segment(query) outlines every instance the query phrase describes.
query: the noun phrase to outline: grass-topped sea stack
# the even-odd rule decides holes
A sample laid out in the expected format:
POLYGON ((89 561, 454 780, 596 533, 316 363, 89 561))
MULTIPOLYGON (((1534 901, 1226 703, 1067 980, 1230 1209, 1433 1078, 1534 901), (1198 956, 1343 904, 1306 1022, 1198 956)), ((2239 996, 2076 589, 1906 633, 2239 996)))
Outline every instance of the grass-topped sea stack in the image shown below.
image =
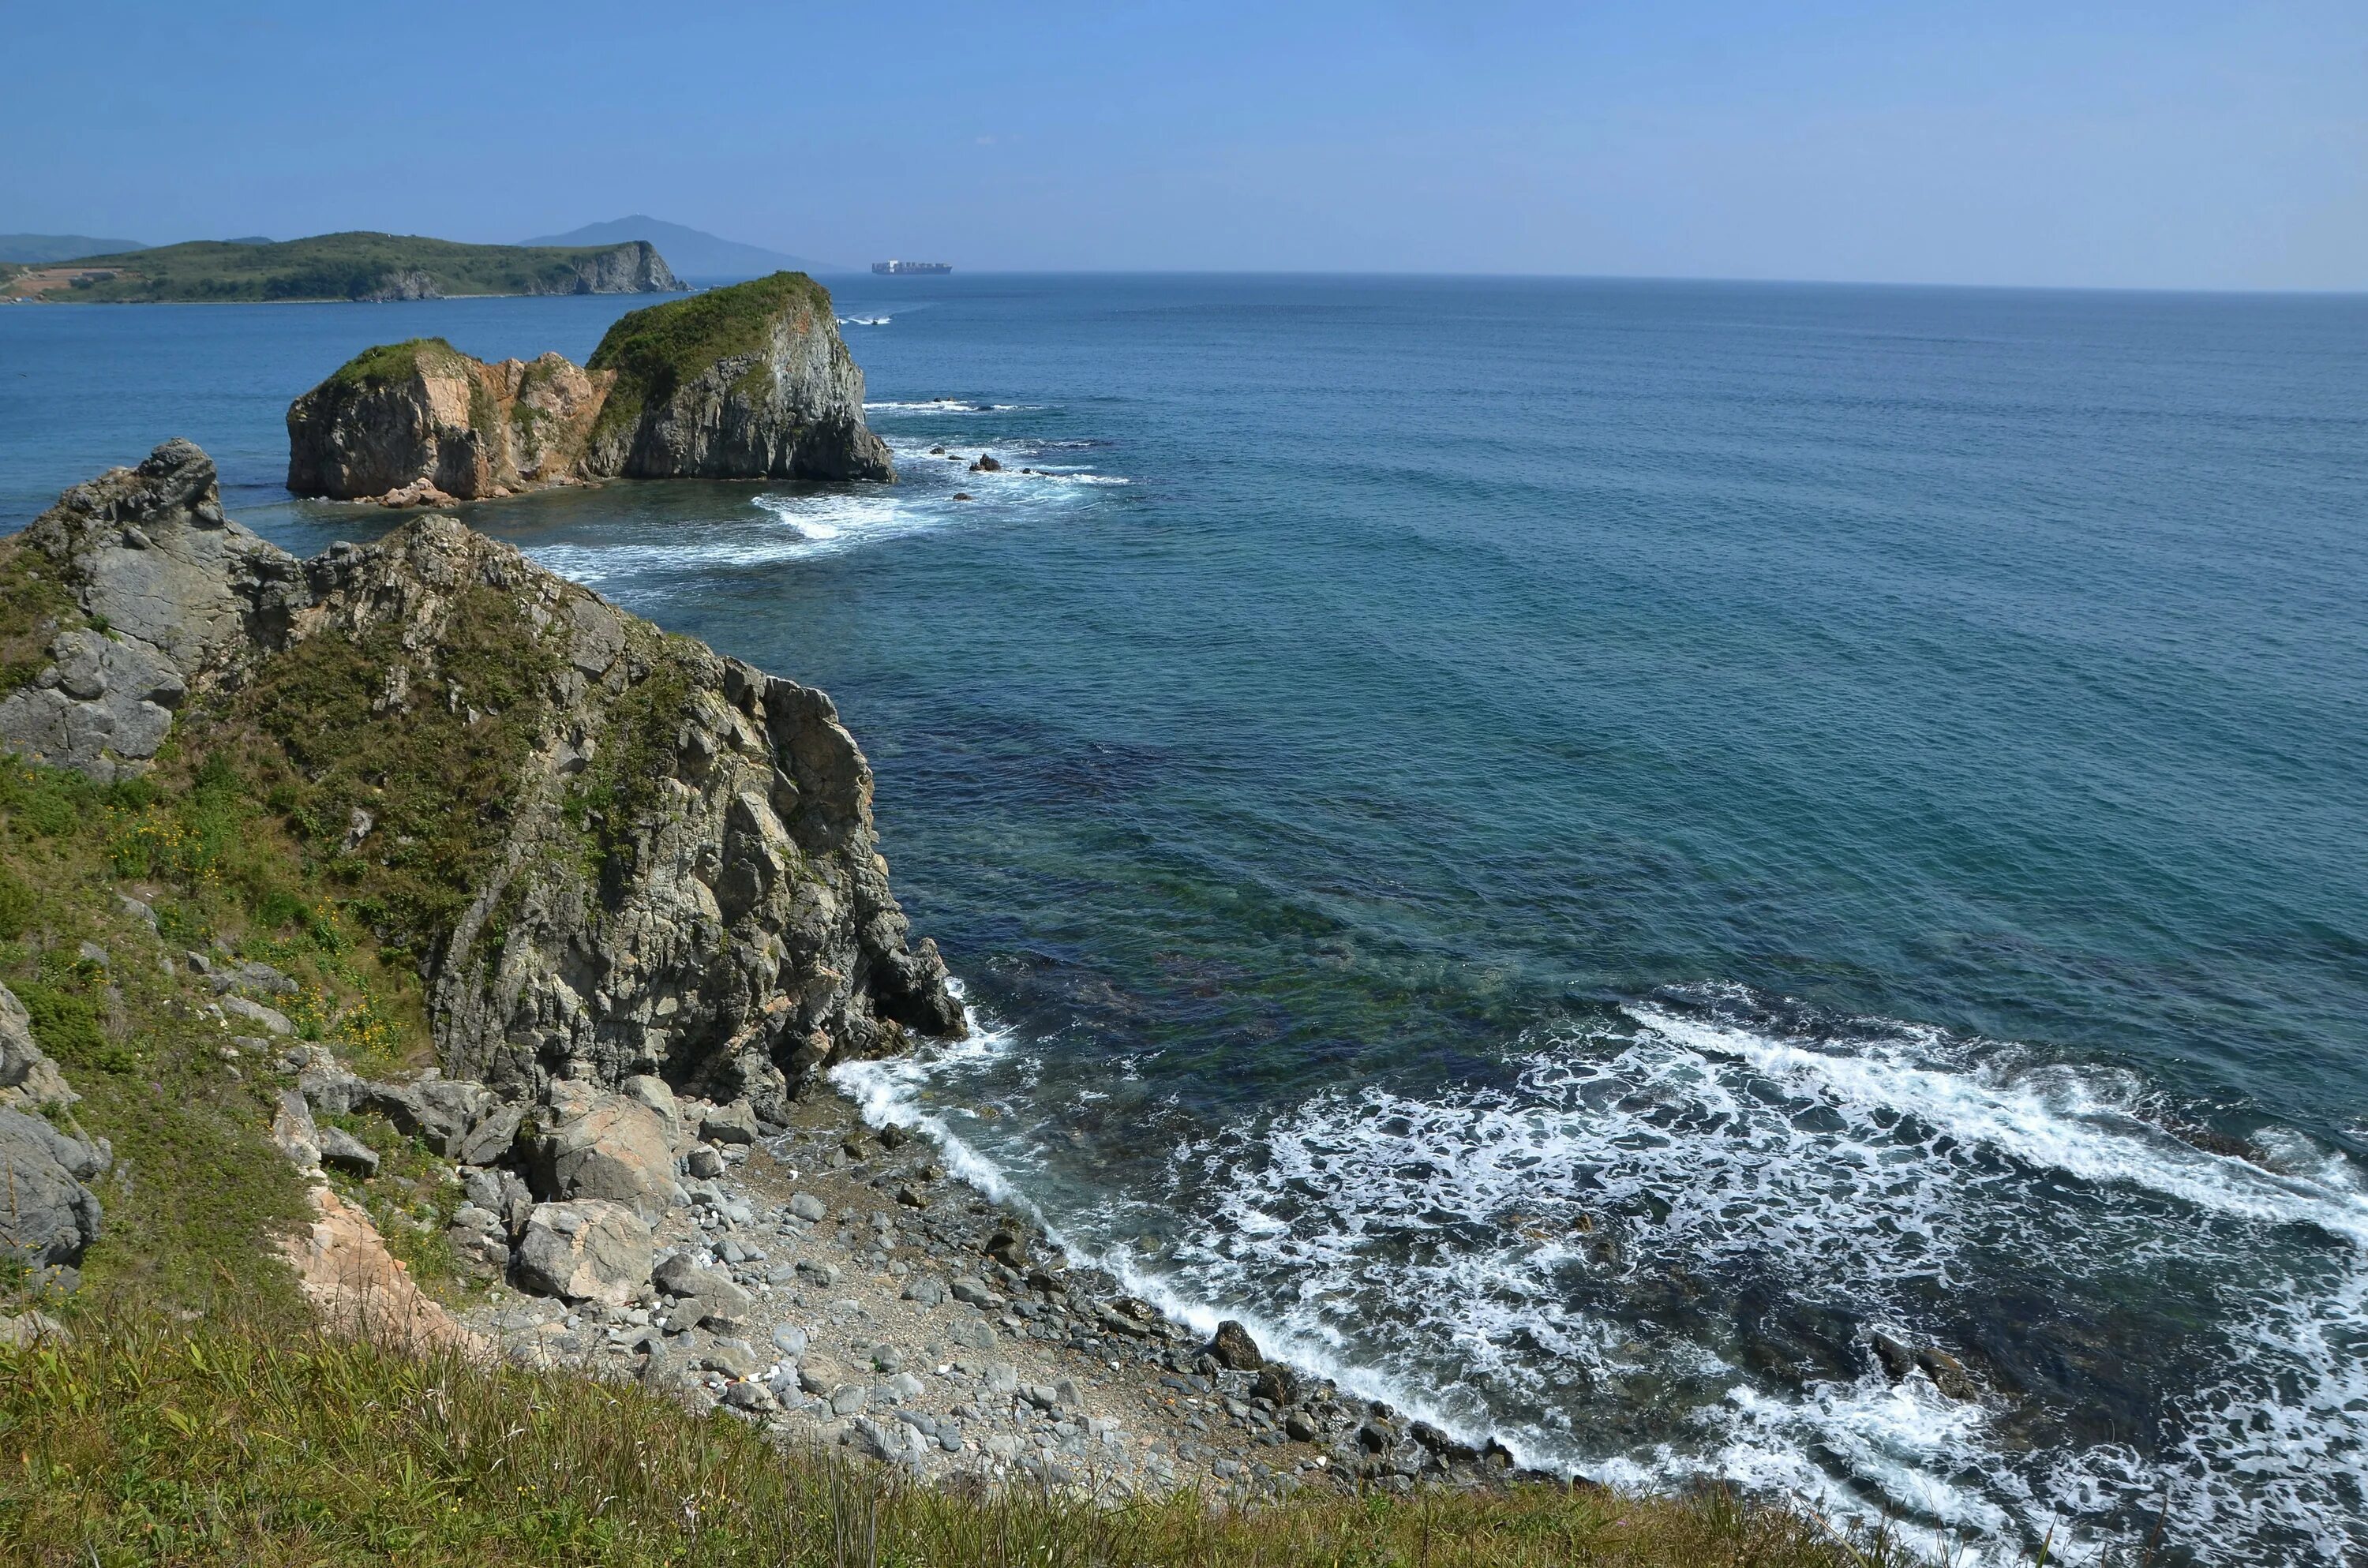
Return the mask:
POLYGON ((863 423, 863 380, 839 335, 828 292, 805 275, 787 272, 627 314, 611 327, 584 369, 554 354, 487 365, 434 338, 368 349, 290 405, 289 489, 299 494, 410 506, 505 495, 537 487, 617 477, 894 481, 888 449, 863 423))

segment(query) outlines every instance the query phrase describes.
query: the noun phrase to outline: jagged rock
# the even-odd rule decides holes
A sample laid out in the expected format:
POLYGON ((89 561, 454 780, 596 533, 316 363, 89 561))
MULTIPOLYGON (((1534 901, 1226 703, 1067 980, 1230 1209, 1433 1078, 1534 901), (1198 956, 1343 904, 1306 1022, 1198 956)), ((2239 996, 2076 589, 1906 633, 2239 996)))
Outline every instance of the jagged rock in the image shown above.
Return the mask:
POLYGON ((319 1160, 321 1165, 364 1177, 376 1176, 381 1165, 380 1156, 366 1144, 343 1130, 333 1127, 321 1131, 319 1139, 319 1160))
POLYGON ((571 1301, 591 1301, 620 1307, 632 1300, 651 1277, 652 1235, 648 1224, 626 1206, 597 1198, 539 1205, 529 1218, 516 1252, 517 1276, 523 1286, 571 1301))
POLYGON ((503 1158, 511 1151, 523 1120, 524 1108, 512 1104, 496 1105, 466 1131, 452 1152, 452 1157, 466 1165, 488 1165, 503 1158))
POLYGON ((1208 1350, 1224 1369, 1238 1371, 1257 1371, 1265 1365, 1265 1359, 1255 1341, 1243 1325, 1236 1320, 1224 1320, 1218 1325, 1208 1350))
POLYGON ((43 1119, 15 1109, 0 1109, 0 1189, 7 1200, 0 1205, 0 1249, 19 1263, 33 1268, 74 1266, 99 1233, 103 1214, 98 1199, 85 1183, 105 1169, 110 1159, 103 1149, 63 1133, 43 1119))
POLYGON ((370 348, 290 405, 287 416, 290 455, 287 486, 292 493, 339 499, 381 498, 387 505, 430 505, 495 496, 576 479, 592 423, 616 378, 613 372, 588 373, 554 352, 527 363, 513 358, 489 364, 459 352, 439 337, 370 348))
MULTIPOLYGON (((552 1199, 601 1199, 624 1204, 646 1220, 655 1221, 676 1201, 673 1156, 663 1120, 646 1106, 620 1096, 553 1094, 552 1110, 554 1124, 533 1142, 532 1169, 540 1194, 552 1199)), ((561 1083, 552 1089, 581 1089, 581 1085, 561 1083)))
POLYGON ((802 275, 784 273, 627 314, 613 325, 584 369, 552 352, 531 361, 479 362, 436 337, 378 347, 360 354, 290 406, 288 489, 299 494, 431 506, 613 476, 894 480, 888 449, 862 422, 863 381, 840 339, 826 290, 802 275))
POLYGON ((721 1270, 699 1266, 686 1255, 677 1254, 661 1262, 653 1276, 659 1289, 684 1300, 700 1323, 729 1329, 746 1324, 753 1306, 753 1298, 721 1270))
MULTIPOLYGON (((167 660, 186 687, 179 725, 268 746, 276 673, 366 660, 347 700, 317 710, 402 740, 406 716, 434 703, 477 714, 451 677, 457 644, 476 660, 523 672, 511 715, 520 747, 497 800, 481 802, 491 840, 461 862, 471 884, 457 914, 403 937, 419 956, 442 1070, 512 1104, 530 1103, 554 1080, 609 1085, 644 1074, 723 1105, 745 1099, 760 1124, 786 1120, 786 1098, 834 1061, 901 1051, 908 1032, 960 1033, 964 1020, 934 946, 911 939, 874 838, 871 770, 825 696, 659 631, 448 518, 423 518, 366 547, 338 546, 302 564, 222 517, 212 462, 188 441, 170 441, 142 464, 79 487, 0 550, 0 568, 36 565, 112 643, 136 642, 167 660), (630 756, 634 771, 609 776, 612 797, 597 823, 572 793, 594 771, 630 756)), ((489 1104, 461 1116, 460 1146, 434 1092, 422 1091, 416 1122, 447 1155, 502 1158, 489 1104)), ((371 1090, 314 1061, 299 1082, 316 1116, 347 1112, 371 1090)), ((138 761, 87 727, 59 761, 105 778, 138 761)), ((336 858, 362 796, 324 798, 314 854, 336 858)), ((359 847, 365 858, 406 830, 396 801, 367 795, 375 825, 359 847)), ((28 752, 16 699, 63 680, 23 687, 0 705, 0 745, 28 752)), ((0 644, 43 659, 63 623, 26 644, 16 627, 0 627, 0 644)), ((290 751, 299 770, 322 765, 290 751)))
POLYGON ((757 1134, 757 1121, 752 1107, 745 1099, 727 1106, 707 1108, 701 1111, 700 1136, 711 1143, 748 1144, 754 1142, 757 1134))
MULTIPOLYGON (((446 1157, 459 1157, 472 1142, 472 1134, 496 1108, 495 1097, 481 1084, 435 1075, 404 1084, 366 1083, 355 1099, 355 1108, 381 1115, 401 1132, 417 1138, 446 1157)), ((612 1196, 602 1192, 587 1196, 612 1196)))
POLYGON ((0 985, 0 1105, 31 1108, 69 1105, 79 1099, 53 1061, 41 1051, 32 1034, 30 1019, 20 1000, 4 985, 0 985))
POLYGON ((17 541, 70 587, 84 624, 61 626, 47 649, 51 663, 0 704, 0 748, 108 782, 121 769, 139 770, 161 745, 191 684, 252 660, 259 651, 277 646, 303 587, 293 560, 222 516, 214 464, 191 442, 165 442, 136 468, 119 468, 70 491, 23 531, 17 541))
POLYGON ((1292 1369, 1279 1362, 1268 1361, 1261 1366, 1252 1382, 1251 1391, 1253 1397, 1267 1399, 1279 1407, 1286 1407, 1294 1403, 1298 1396, 1298 1381, 1292 1369))
POLYGON ((302 1176, 316 1177, 321 1174, 323 1160, 321 1137, 307 1096, 295 1090, 279 1090, 270 1137, 302 1176))

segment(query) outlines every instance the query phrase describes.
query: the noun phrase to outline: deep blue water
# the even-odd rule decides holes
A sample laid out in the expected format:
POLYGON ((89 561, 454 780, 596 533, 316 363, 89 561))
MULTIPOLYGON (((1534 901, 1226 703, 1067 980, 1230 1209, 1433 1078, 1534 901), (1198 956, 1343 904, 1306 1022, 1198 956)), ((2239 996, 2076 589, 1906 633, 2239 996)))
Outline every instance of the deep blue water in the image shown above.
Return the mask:
MULTIPOLYGON (((883 835, 907 910, 940 943, 992 1027, 965 1047, 848 1080, 1183 1311, 1239 1315, 1304 1360, 1545 1461, 1617 1479, 1728 1475, 2012 1548, 2164 1535, 2203 1562, 2341 1562, 2368 1542, 2368 300, 1553 281, 961 277, 844 283, 846 329, 905 479, 898 487, 621 486, 472 509, 469 518, 661 622, 833 691, 878 767, 883 835), (1970 1405, 1882 1375, 1872 1332, 1945 1347, 1988 1392, 1970 1405), (976 475, 928 452, 935 443, 1053 473, 976 475)), ((232 512, 294 550, 376 531, 382 514, 291 503, 280 491, 286 402, 366 344, 438 332, 473 354, 586 353, 628 300, 0 310, 0 528, 20 525, 65 485, 182 433, 216 454, 232 512)))

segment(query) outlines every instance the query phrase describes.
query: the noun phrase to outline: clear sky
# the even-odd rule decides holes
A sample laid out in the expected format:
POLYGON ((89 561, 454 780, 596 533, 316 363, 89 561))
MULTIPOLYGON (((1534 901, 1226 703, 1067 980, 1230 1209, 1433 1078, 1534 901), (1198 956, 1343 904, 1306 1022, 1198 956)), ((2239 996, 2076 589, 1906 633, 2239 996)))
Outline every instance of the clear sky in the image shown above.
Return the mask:
POLYGON ((0 9, 8 87, 0 97, 0 231, 72 232, 150 241, 370 228, 500 242, 639 212, 837 262, 926 256, 973 268, 1420 270, 2214 288, 2368 288, 2368 1, 1932 4, 1380 0, 1369 5, 681 4, 255 6, 6 2, 0 9))

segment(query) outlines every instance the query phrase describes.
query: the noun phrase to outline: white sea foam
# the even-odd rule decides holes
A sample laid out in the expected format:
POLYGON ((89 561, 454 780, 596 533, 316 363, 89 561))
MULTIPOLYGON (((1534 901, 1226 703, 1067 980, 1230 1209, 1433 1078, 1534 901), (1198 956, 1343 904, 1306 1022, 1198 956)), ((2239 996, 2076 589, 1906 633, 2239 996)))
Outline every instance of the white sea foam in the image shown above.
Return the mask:
MULTIPOLYGON (((1474 1441, 1495 1435, 1528 1461, 1641 1484, 1708 1475, 1812 1498, 1840 1516, 1865 1515, 1870 1494, 1934 1549, 1973 1541, 1965 1561, 2010 1562, 2042 1539, 2091 1553, 2169 1501, 2200 1562, 2338 1562, 2368 1547, 2368 1259, 2361 1181, 2348 1160, 2294 1133, 2263 1165, 2195 1149, 2138 1119, 2139 1085, 2124 1074, 2009 1064, 2022 1054, 1873 1020, 1841 1038, 1793 1038, 1694 1008, 1655 1004, 1630 1008, 1632 1027, 1539 1042, 1501 1085, 1406 1095, 1376 1085, 1323 1093, 1265 1123, 1226 1130, 1177 1151, 1189 1237, 1154 1269, 1116 1238, 1133 1233, 1110 1217, 1141 1195, 1043 1217, 1059 1244, 1200 1329, 1239 1316, 1265 1345, 1359 1393, 1390 1400, 1474 1441), (2163 1392, 2169 1445, 2150 1457, 2127 1445, 2001 1442, 1999 1403, 1949 1401, 1918 1373, 1895 1384, 1872 1363, 1782 1392, 1703 1344, 1617 1305, 1663 1275, 1762 1278, 1770 1295, 1849 1304, 1861 1321, 1886 1322, 1883 1303, 1973 1285, 2000 1244, 2024 1246, 2059 1270, 2209 1280, 2213 1296, 2186 1309, 2226 1325, 2210 1375, 2163 1392), (1567 1402, 1577 1389, 1588 1411, 1670 1411, 1663 1434, 1611 1448, 1567 1402)), ((959 1056, 842 1068, 868 1119, 923 1127, 986 1189, 1026 1205, 1041 1187, 1037 1152, 1006 1122, 970 1124, 931 1108, 933 1080, 964 1074, 959 1056)), ((1014 1049, 993 1030, 978 1051, 1014 1049)))
POLYGON ((1033 408, 1038 405, 983 402, 949 398, 895 401, 896 400, 867 401, 864 405, 866 412, 916 413, 967 415, 1020 411, 1033 408))

